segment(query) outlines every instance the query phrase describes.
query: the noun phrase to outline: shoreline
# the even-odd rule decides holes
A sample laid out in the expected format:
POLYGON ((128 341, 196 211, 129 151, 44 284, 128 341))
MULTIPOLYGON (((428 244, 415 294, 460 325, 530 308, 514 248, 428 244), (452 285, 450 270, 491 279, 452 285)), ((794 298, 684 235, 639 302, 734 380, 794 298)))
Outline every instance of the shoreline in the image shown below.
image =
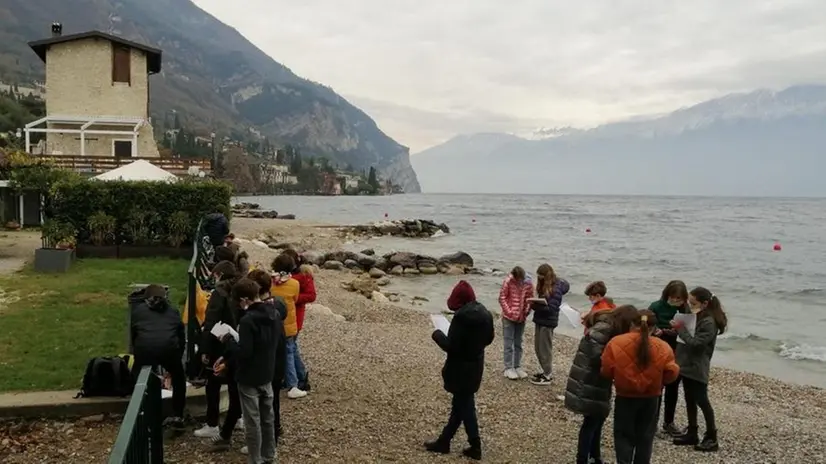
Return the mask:
MULTIPOLYGON (((462 429, 455 437, 452 456, 435 456, 422 450, 422 442, 436 437, 447 420, 451 397, 442 389, 441 370, 446 355, 431 341, 432 326, 427 312, 412 307, 378 302, 342 288, 341 283, 356 276, 342 271, 320 270, 315 274, 318 300, 308 308, 300 345, 313 388, 308 397, 291 401, 282 394, 282 421, 286 432, 279 446, 279 463, 380 462, 414 463, 465 462, 458 455, 466 440, 462 429)), ((719 453, 701 454, 656 438, 652 463, 681 463, 826 462, 826 432, 821 423, 826 407, 826 389, 792 385, 765 376, 716 367, 712 371, 709 393, 717 417, 721 447, 719 453)), ((524 381, 509 381, 502 376, 501 322, 496 319, 496 339, 486 351, 485 372, 477 400, 485 463, 573 462, 581 417, 568 412, 558 398, 563 392, 578 339, 562 335, 554 338, 554 382, 543 388, 524 381)), ((48 462, 81 463, 102 461, 114 440, 120 423, 105 420, 99 423, 39 421, 24 428, 44 431, 31 451, 8 456, 8 463, 48 462)), ((235 219, 231 226, 237 237, 253 240, 270 232, 279 241, 318 250, 335 249, 345 240, 336 232, 305 221, 235 219)), ((209 454, 207 443, 188 434, 165 444, 166 458, 171 462, 208 462, 245 463, 247 458, 237 451, 243 446, 243 434, 235 433, 231 452, 220 455, 209 454)), ((268 263, 280 252, 251 243, 243 244, 252 262, 268 263)), ((523 366, 530 372, 539 367, 533 353, 533 329, 526 328, 523 366)), ((603 457, 613 462, 612 417, 608 417, 602 439, 603 457)), ((675 421, 680 426, 686 425, 682 392, 675 421)), ((418 277, 402 277, 414 281, 418 277)))
MULTIPOLYGON (((826 462, 826 432, 820 425, 826 403, 826 388, 792 384, 763 375, 722 367, 713 367, 709 390, 719 423, 722 447, 720 454, 704 455, 676 447, 657 439, 654 462, 826 462)), ((368 377, 399 375, 400 368, 385 367, 381 363, 408 365, 406 369, 418 372, 428 382, 417 382, 408 374, 386 383, 410 392, 427 385, 427 402, 433 408, 418 409, 410 418, 416 417, 428 424, 414 427, 418 439, 424 440, 437 434, 448 412, 448 396, 441 388, 440 371, 444 356, 430 339, 431 326, 427 312, 409 305, 379 304, 341 288, 340 283, 355 277, 345 272, 321 270, 316 275, 320 304, 345 317, 346 322, 336 322, 307 309, 310 322, 302 346, 311 367, 324 362, 326 337, 319 332, 347 333, 347 342, 364 346, 355 350, 366 359, 335 370, 356 370, 366 362, 370 367, 368 377), (385 344, 394 346, 406 343, 416 351, 408 356, 381 349, 385 344), (367 341, 352 335, 366 325, 372 335, 367 341), (388 328, 387 333, 373 333, 376 328, 388 328)), ((526 420, 525 433, 532 437, 537 428, 548 432, 537 436, 537 440, 556 434, 567 438, 559 445, 573 461, 580 418, 568 412, 556 397, 564 393, 566 379, 579 338, 557 333, 554 346, 554 381, 551 387, 537 387, 525 382, 507 381, 502 375, 501 322, 497 321, 496 339, 486 352, 486 368, 478 405, 488 462, 507 462, 509 458, 506 448, 509 419, 526 420)), ((276 225, 276 235, 291 235, 311 249, 330 249, 331 245, 345 246, 343 237, 325 237, 330 229, 316 229, 312 223, 299 222, 286 230, 283 225, 276 225)), ((524 363, 529 372, 538 368, 533 352, 533 327, 526 327, 524 363)), ((607 427, 603 435, 604 456, 611 456, 612 443, 611 428, 607 427)), ((683 396, 681 392, 676 422, 683 427, 686 423, 683 396)), ((516 462, 543 462, 541 454, 527 454, 519 458, 516 462)), ((259 233, 271 229, 271 224, 265 220, 257 222, 250 230, 260 227, 259 233)), ((351 352, 355 349, 339 340, 336 351, 351 352)), ((413 456, 418 455, 416 441, 407 450, 413 456)), ((242 230, 253 225, 240 223, 242 230)), ((334 376, 348 377, 342 371, 334 376)), ((417 277, 400 277, 413 281, 417 277)), ((409 248, 416 250, 414 241, 409 248)), ((419 462, 427 455, 420 455, 419 462)), ((552 446, 547 451, 558 449, 552 446)))

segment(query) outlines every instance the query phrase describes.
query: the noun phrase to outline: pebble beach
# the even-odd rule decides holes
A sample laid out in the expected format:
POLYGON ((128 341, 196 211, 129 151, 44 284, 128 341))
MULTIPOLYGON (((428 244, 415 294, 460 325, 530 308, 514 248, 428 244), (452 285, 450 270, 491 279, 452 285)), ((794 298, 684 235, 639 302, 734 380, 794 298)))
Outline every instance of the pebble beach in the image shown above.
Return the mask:
MULTIPOLYGON (((440 372, 445 355, 430 339, 432 328, 428 314, 411 307, 370 300, 359 293, 346 291, 341 284, 355 277, 348 271, 319 270, 315 273, 318 301, 309 306, 300 344, 313 387, 310 396, 297 400, 282 399, 282 415, 285 433, 279 448, 279 463, 396 462, 400 463, 465 462, 459 453, 465 445, 463 430, 458 433, 450 456, 435 456, 422 450, 422 443, 437 436, 449 413, 450 397, 442 388, 440 372)), ((793 385, 758 375, 715 368, 710 383, 710 396, 717 415, 721 446, 719 453, 702 454, 656 439, 653 461, 657 463, 826 463, 826 427, 822 427, 826 406, 826 391, 818 388, 793 385)), ((554 342, 554 380, 551 386, 535 386, 526 381, 509 381, 502 376, 501 322, 497 322, 497 337, 486 353, 486 369, 477 401, 485 463, 573 463, 580 417, 567 411, 560 400, 578 340, 558 335, 554 342)), ((54 462, 71 463, 103 462, 117 432, 118 421, 103 419, 98 421, 40 422, 21 424, 7 433, 7 439, 15 439, 15 433, 38 436, 38 443, 23 453, 4 456, 4 463, 54 462)), ((257 219, 235 219, 232 228, 237 237, 253 240, 266 235, 305 249, 332 250, 344 241, 332 228, 304 222, 257 219)), ((233 451, 222 455, 209 454, 205 443, 188 435, 169 442, 165 449, 168 463, 245 463, 245 457, 236 451, 243 446, 243 434, 235 433, 233 451)), ((278 252, 250 243, 243 244, 253 263, 268 264, 278 252)), ((539 368, 533 353, 532 326, 526 330, 524 367, 530 372, 539 368)), ((613 462, 611 418, 603 434, 603 457, 613 462)), ((678 406, 677 425, 686 425, 682 400, 678 406)), ((482 301, 492 312, 498 312, 497 301, 482 301)), ((415 275, 392 279, 416 279, 415 275)))

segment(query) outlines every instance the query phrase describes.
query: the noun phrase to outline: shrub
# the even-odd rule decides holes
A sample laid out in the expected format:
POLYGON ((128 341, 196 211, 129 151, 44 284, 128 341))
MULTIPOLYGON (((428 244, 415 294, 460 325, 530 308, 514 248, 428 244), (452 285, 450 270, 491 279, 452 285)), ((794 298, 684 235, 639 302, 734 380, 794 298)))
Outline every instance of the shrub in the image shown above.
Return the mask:
POLYGON ((81 237, 92 237, 88 220, 98 212, 115 218, 117 243, 131 243, 149 244, 170 236, 169 219, 180 211, 188 216, 185 238, 190 241, 202 217, 209 213, 229 211, 232 191, 228 184, 215 181, 168 183, 82 180, 59 183, 52 188, 51 205, 46 211, 46 217, 75 225, 81 237))
POLYGON ((113 216, 108 215, 102 211, 99 211, 90 217, 87 222, 87 227, 91 236, 91 240, 94 245, 101 246, 109 242, 115 242, 116 220, 113 216))
POLYGON ((70 223, 57 220, 46 220, 41 228, 42 244, 42 248, 74 248, 76 241, 77 229, 70 223))
POLYGON ((177 211, 167 220, 167 242, 173 247, 179 247, 186 239, 191 232, 190 225, 190 216, 184 211, 177 211))

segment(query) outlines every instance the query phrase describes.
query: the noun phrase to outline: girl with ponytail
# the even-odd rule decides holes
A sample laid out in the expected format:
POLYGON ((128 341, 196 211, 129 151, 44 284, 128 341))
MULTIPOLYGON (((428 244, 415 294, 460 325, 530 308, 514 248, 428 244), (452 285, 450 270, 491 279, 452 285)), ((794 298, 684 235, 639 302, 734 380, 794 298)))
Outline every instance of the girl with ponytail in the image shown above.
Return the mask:
POLYGON ((658 415, 659 398, 664 385, 675 381, 679 374, 679 368, 675 361, 674 353, 667 343, 653 336, 657 321, 654 313, 648 310, 637 311, 632 323, 631 331, 613 338, 607 344, 601 358, 601 374, 605 377, 613 380, 616 392, 614 407, 614 446, 618 463, 626 463, 643 464, 650 463, 658 415))
POLYGON ((714 412, 708 397, 708 386, 711 360, 714 352, 717 336, 725 332, 728 321, 719 299, 709 289, 698 287, 689 292, 688 303, 690 310, 697 317, 694 333, 690 332, 682 323, 675 321, 671 323, 682 343, 677 345, 676 358, 681 370, 688 422, 688 428, 685 434, 674 439, 674 444, 680 446, 693 446, 696 451, 713 452, 719 449, 714 412), (700 441, 698 431, 697 409, 702 410, 706 425, 705 437, 700 441))

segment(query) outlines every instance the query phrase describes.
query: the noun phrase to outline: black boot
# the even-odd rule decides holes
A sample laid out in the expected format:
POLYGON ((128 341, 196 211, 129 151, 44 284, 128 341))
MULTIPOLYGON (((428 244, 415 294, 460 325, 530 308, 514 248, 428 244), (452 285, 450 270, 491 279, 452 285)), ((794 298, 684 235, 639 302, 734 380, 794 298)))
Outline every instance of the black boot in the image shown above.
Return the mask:
POLYGON ((677 446, 694 446, 699 444, 698 429, 697 427, 693 427, 689 426, 685 434, 674 438, 673 444, 677 446))
POLYGON ((450 454, 450 443, 442 440, 441 438, 434 441, 425 442, 424 446, 427 451, 440 454, 450 454))
POLYGON ((481 460, 482 458, 481 440, 477 438, 478 439, 469 440, 470 447, 464 449, 462 453, 464 456, 474 460, 481 460))
POLYGON ((719 450, 719 444, 717 438, 717 434, 716 430, 710 430, 712 431, 707 431, 703 438, 702 442, 694 446, 694 450, 702 452, 715 452, 719 450))

